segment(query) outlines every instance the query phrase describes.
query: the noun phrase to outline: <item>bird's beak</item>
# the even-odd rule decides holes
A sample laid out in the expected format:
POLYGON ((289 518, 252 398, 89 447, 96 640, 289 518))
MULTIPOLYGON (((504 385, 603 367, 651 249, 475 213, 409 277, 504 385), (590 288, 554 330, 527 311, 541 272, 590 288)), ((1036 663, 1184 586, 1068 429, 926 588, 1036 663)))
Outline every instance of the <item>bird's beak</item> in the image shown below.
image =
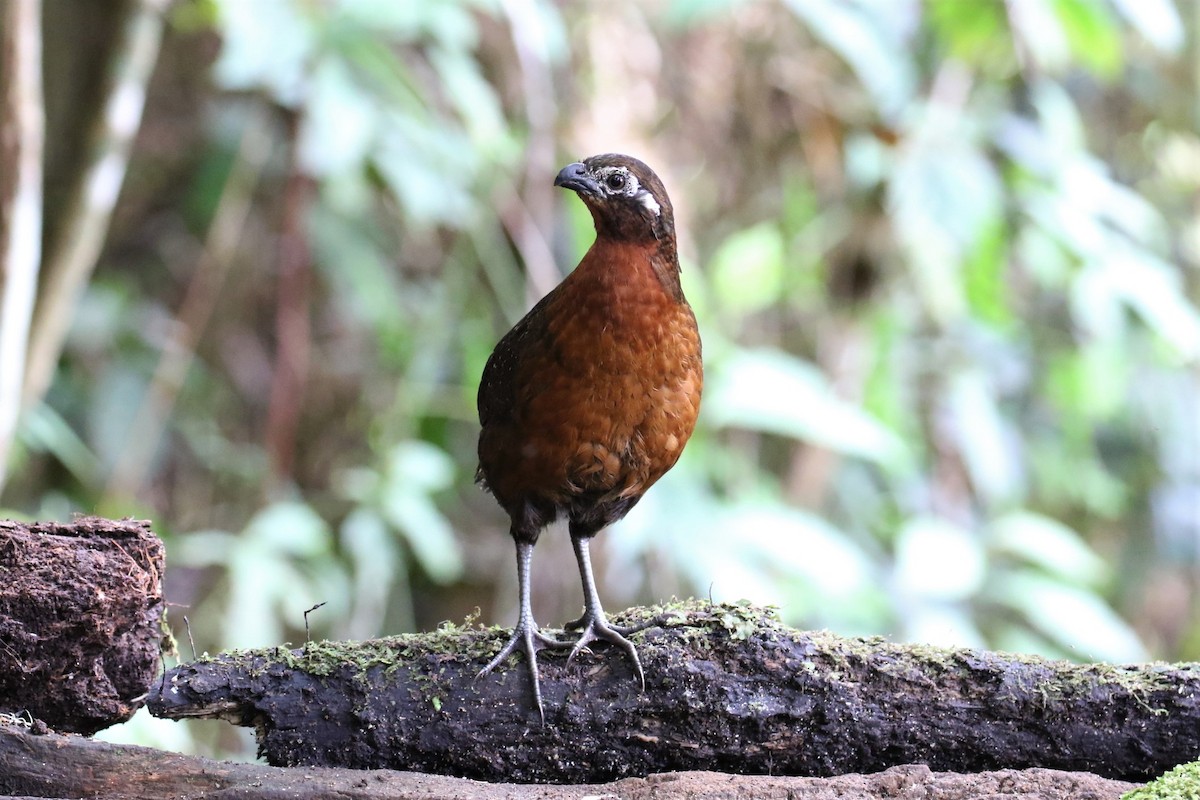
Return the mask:
POLYGON ((554 182, 555 186, 567 188, 582 194, 595 196, 600 194, 599 184, 591 177, 585 165, 579 161, 567 165, 559 172, 554 182))

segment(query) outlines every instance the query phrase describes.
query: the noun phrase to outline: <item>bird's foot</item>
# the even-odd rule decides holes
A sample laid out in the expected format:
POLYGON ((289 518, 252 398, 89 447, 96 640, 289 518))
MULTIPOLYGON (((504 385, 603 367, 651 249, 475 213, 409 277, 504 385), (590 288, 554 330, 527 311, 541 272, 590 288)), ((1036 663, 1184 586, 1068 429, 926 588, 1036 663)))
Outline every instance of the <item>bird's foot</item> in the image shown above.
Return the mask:
POLYGON ((567 659, 567 663, 571 662, 579 652, 595 641, 606 641, 619 647, 627 654, 632 662, 643 692, 645 688, 644 672, 635 646, 627 639, 625 635, 645 629, 648 625, 628 626, 612 626, 602 612, 597 614, 586 613, 579 619, 565 624, 567 630, 582 630, 581 635, 572 647, 567 659))
MULTIPOLYGON (((662 619, 658 617, 653 618, 634 625, 627 626, 610 624, 606 617, 601 620, 606 628, 625 636, 655 627, 662 627, 662 619)), ((569 631, 582 630, 592 623, 593 617, 586 612, 580 618, 564 623, 563 629, 569 631)))
POLYGON ((489 673, 520 646, 526 656, 526 660, 533 690, 534 701, 542 723, 544 725, 544 716, 536 654, 541 649, 562 649, 570 643, 560 642, 540 632, 535 623, 522 621, 515 628, 512 636, 497 655, 474 676, 476 680, 489 673))

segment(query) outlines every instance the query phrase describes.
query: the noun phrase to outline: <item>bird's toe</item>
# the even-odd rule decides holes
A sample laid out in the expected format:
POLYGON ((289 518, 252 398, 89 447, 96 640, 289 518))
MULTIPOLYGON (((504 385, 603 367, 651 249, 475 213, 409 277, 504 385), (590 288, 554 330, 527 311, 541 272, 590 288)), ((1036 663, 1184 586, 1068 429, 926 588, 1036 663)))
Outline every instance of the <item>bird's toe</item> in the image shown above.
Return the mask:
POLYGON ((560 649, 566 644, 541 633, 535 624, 518 624, 510 638, 498 653, 475 676, 476 680, 491 672, 510 655, 519 648, 525 655, 532 688, 534 702, 540 718, 544 725, 544 714, 536 652, 543 649, 560 649))
POLYGON ((568 664, 583 650, 593 643, 599 641, 607 642, 618 647, 626 653, 632 662, 639 681, 643 689, 645 688, 644 674, 637 648, 624 634, 643 629, 639 627, 626 628, 610 625, 603 616, 586 615, 577 621, 576 629, 582 630, 581 634, 571 647, 567 660, 568 664))

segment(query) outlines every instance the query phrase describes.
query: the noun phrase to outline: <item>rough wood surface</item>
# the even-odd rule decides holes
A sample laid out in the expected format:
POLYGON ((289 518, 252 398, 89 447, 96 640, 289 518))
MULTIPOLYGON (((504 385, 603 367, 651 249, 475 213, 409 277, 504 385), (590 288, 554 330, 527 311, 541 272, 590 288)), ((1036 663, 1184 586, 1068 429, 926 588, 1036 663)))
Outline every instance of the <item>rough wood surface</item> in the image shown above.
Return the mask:
POLYGON ((454 798, 477 800, 586 800, 769 800, 832 800, 836 798, 930 798, 962 800, 1004 796, 1008 800, 1116 800, 1134 785, 1090 775, 1046 770, 1004 770, 973 775, 937 773, 922 765, 902 766, 874 775, 848 775, 825 779, 796 777, 744 776, 707 772, 668 773, 599 785, 541 786, 483 783, 466 779, 385 770, 365 771, 330 768, 280 768, 254 764, 220 762, 138 747, 110 745, 76 736, 34 736, 17 728, 0 726, 0 794, 46 797, 103 797, 112 800, 159 800, 163 798, 318 800, 335 797, 345 800, 428 800, 454 798))
MULTIPOLYGON (((150 699, 151 712, 164 717, 218 717, 256 728, 261 752, 270 764, 402 769, 512 782, 595 782, 681 770, 822 776, 874 772, 913 762, 956 773, 1039 766, 1142 781, 1198 756, 1200 668, 1185 665, 1121 666, 1082 665, 981 652, 907 646, 791 630, 760 609, 694 603, 661 614, 667 626, 636 635, 648 682, 641 693, 626 658, 603 646, 569 664, 554 654, 541 659, 547 725, 538 726, 523 665, 517 661, 476 682, 472 676, 503 641, 503 631, 447 628, 434 633, 355 643, 311 643, 298 650, 276 649, 227 654, 172 669, 150 699)), ((653 612, 633 609, 620 621, 633 624, 653 612)))
POLYGON ((162 589, 163 547, 146 522, 80 518, 69 524, 0 521, 0 710, 41 720, 56 730, 89 733, 128 719, 140 706, 159 668, 164 604, 162 589))

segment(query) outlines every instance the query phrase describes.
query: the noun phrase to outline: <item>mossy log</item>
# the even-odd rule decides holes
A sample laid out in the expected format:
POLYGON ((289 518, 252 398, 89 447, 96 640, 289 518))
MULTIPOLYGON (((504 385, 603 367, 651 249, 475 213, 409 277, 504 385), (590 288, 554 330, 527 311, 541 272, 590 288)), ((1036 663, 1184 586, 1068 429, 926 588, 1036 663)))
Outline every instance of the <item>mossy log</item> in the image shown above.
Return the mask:
POLYGON ((165 608, 162 583, 165 551, 147 522, 81 517, 70 523, 0 521, 0 710, 39 720, 60 731, 91 733, 129 718, 141 704, 160 668, 165 608))
POLYGON ((875 772, 910 762, 955 772, 1037 767, 1089 772, 1124 780, 1143 781, 1200 755, 1200 669, 1190 665, 1125 666, 1085 665, 984 652, 898 645, 879 639, 855 639, 791 629, 760 608, 695 603, 666 609, 630 609, 617 621, 631 625, 654 617, 660 625, 636 636, 647 678, 642 692, 625 657, 603 645, 571 662, 545 651, 540 663, 547 721, 540 726, 524 665, 517 660, 478 681, 473 676, 505 639, 503 630, 446 627, 434 633, 352 643, 312 642, 299 649, 276 648, 219 655, 171 669, 149 699, 150 712, 163 717, 217 717, 256 728, 260 751, 270 764, 399 769, 514 782, 596 782, 677 770, 819 776, 875 772))

